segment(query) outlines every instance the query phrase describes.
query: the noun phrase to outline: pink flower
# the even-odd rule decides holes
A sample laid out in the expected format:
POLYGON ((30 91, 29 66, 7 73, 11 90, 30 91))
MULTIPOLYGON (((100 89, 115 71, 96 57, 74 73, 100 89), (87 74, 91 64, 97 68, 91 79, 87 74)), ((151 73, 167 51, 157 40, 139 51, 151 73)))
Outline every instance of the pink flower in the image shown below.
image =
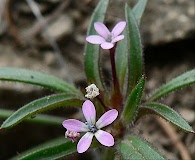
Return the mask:
POLYGON ((104 24, 100 22, 96 22, 94 23, 94 27, 96 31, 99 35, 91 35, 86 38, 86 39, 89 43, 96 44, 100 44, 103 49, 110 49, 114 47, 115 43, 123 39, 124 39, 124 35, 120 35, 124 29, 126 25, 126 22, 124 21, 118 22, 111 32, 108 29, 104 24))
POLYGON ((95 108, 93 104, 90 100, 86 100, 83 104, 82 109, 86 122, 84 123, 78 120, 74 119, 70 119, 63 121, 62 125, 68 130, 70 131, 81 132, 86 132, 83 137, 79 140, 77 147, 77 151, 80 153, 82 153, 86 151, 89 147, 91 144, 93 137, 94 135, 100 143, 105 146, 113 146, 114 144, 114 140, 113 136, 109 133, 105 131, 104 131, 100 129, 110 124, 116 119, 118 115, 118 111, 115 109, 110 110, 106 112, 101 116, 97 122, 96 121, 96 112, 95 108))

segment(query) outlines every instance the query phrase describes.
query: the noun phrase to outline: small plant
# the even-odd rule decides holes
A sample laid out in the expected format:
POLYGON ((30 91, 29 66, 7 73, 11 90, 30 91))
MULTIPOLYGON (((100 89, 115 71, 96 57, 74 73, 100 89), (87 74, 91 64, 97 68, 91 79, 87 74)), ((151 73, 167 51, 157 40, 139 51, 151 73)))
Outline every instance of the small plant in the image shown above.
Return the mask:
POLYGON ((84 93, 64 81, 53 76, 38 72, 19 68, 4 67, 0 68, 0 80, 5 81, 10 81, 26 83, 42 86, 54 90, 58 93, 38 99, 20 108, 8 117, 1 126, 1 129, 6 129, 14 126, 30 117, 42 112, 58 107, 82 107, 82 111, 86 121, 82 122, 75 119, 68 119, 62 120, 58 117, 49 116, 45 119, 40 117, 38 121, 46 121, 46 123, 53 123, 57 125, 62 125, 66 128, 65 135, 27 151, 13 158, 14 159, 58 159, 74 153, 82 153, 93 148, 106 147, 101 153, 102 159, 107 159, 116 156, 125 160, 136 159, 152 159, 159 160, 165 158, 149 144, 138 137, 132 136, 129 132, 131 124, 135 122, 144 115, 151 114, 157 115, 181 129, 187 132, 194 134, 195 133, 191 127, 178 113, 168 106, 157 102, 159 99, 174 91, 195 83, 195 69, 182 74, 174 79, 158 88, 148 96, 144 102, 141 101, 144 90, 145 82, 145 78, 143 70, 143 65, 142 46, 138 26, 146 4, 146 0, 140 0, 132 10, 127 4, 125 7, 125 21, 118 22, 111 32, 108 29, 103 23, 105 14, 110 0, 100 0, 92 16, 87 35, 86 41, 84 62, 86 75, 89 85, 86 89, 86 93, 84 93), (112 82, 111 87, 105 86, 100 70, 101 67, 99 62, 100 48, 103 52, 107 50, 111 53, 102 53, 110 55, 110 59, 112 72, 112 82), (98 141, 93 140, 94 135, 98 141))

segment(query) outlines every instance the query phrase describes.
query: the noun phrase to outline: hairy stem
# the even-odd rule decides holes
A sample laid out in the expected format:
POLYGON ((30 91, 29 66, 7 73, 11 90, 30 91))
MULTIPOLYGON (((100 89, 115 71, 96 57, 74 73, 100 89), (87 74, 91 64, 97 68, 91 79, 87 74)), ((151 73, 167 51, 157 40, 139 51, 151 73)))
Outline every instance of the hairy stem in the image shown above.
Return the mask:
POLYGON ((115 47, 114 47, 110 49, 110 59, 112 71, 112 75, 114 88, 115 88, 119 87, 119 83, 117 77, 116 72, 115 57, 115 47))
POLYGON ((104 107, 105 111, 108 111, 110 108, 107 106, 105 104, 100 96, 98 96, 96 97, 99 102, 100 102, 103 107, 104 107))
POLYGON ((116 44, 114 47, 110 49, 110 59, 112 71, 113 85, 113 90, 111 98, 111 103, 112 107, 118 109, 120 111, 122 107, 122 103, 123 99, 120 89, 119 83, 116 72, 115 57, 115 50, 116 44))

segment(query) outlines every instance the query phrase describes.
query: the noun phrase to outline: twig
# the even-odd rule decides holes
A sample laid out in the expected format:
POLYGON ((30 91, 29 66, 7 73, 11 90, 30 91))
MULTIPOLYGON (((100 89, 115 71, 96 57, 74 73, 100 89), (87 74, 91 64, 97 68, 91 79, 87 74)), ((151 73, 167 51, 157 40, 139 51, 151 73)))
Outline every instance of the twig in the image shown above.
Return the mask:
MULTIPOLYGON (((3 19, 2 21, 3 17, 3 14, 5 6, 5 0, 1 0, 0 3, 0 24, 2 24, 2 23, 3 19)), ((1 25, 0 27, 1 29, 1 25)))
MULTIPOLYGON (((29 6, 37 19, 41 25, 42 28, 40 29, 47 31, 47 27, 48 25, 41 13, 40 10, 37 5, 34 1, 35 0, 26 0, 29 6)), ((64 68, 65 64, 65 62, 62 55, 61 51, 56 42, 48 33, 44 35, 47 37, 45 37, 49 42, 54 50, 54 51, 56 54, 56 56, 60 64, 60 66, 64 68)))
POLYGON ((13 9, 12 8, 12 0, 8 0, 4 2, 5 4, 5 6, 4 11, 1 11, 5 13, 4 14, 7 24, 9 30, 8 30, 10 35, 13 37, 16 42, 17 45, 22 46, 24 45, 22 40, 21 39, 20 34, 19 36, 17 28, 14 22, 14 20, 12 14, 13 9))
POLYGON ((173 127, 163 119, 159 118, 156 118, 158 123, 160 124, 166 133, 170 138, 173 144, 178 149, 181 156, 182 160, 191 160, 190 154, 189 153, 187 149, 184 145, 180 139, 180 138, 173 127))
POLYGON ((34 24, 28 32, 28 37, 31 37, 38 34, 38 33, 42 31, 40 30, 44 27, 42 26, 50 23, 50 22, 56 19, 56 16, 57 18, 68 5, 70 2, 70 0, 66 0, 62 2, 55 10, 51 15, 45 18, 44 17, 44 22, 36 21, 38 22, 34 24))

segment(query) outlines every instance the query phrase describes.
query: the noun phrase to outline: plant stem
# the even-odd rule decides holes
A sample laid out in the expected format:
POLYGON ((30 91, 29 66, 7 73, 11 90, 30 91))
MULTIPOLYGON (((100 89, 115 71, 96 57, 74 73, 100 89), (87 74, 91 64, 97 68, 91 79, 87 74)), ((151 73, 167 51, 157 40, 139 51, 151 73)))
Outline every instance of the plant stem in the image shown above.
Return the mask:
POLYGON ((110 49, 110 59, 112 71, 112 75, 114 88, 116 88, 118 86, 119 88, 119 84, 116 73, 115 57, 115 45, 114 47, 110 49))
POLYGON ((110 59, 112 72, 113 84, 113 90, 111 98, 111 103, 112 107, 118 110, 119 111, 121 111, 123 98, 121 93, 120 90, 119 82, 116 74, 115 56, 115 52, 116 44, 114 47, 110 49, 110 59))
POLYGON ((103 107, 104 107, 105 111, 108 111, 110 108, 104 104, 104 103, 101 97, 99 96, 96 97, 99 102, 100 102, 103 107))

